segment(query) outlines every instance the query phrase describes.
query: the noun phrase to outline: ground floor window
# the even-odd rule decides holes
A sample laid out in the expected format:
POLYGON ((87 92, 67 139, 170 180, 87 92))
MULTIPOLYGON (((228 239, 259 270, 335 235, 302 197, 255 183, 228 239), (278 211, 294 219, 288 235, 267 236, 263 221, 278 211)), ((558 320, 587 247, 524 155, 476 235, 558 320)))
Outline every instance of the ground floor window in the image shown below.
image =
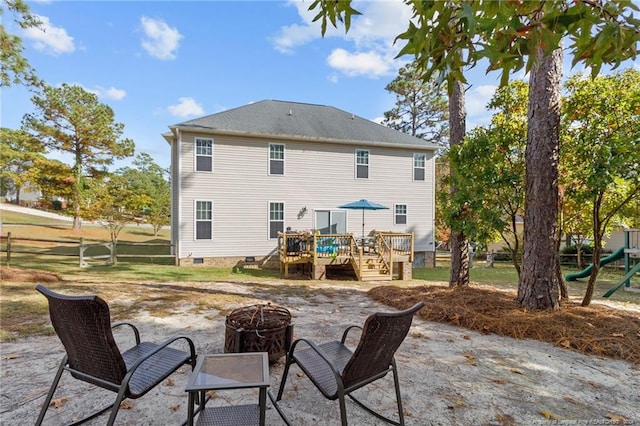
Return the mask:
POLYGON ((403 225, 407 224, 407 205, 405 204, 395 204, 395 214, 394 216, 396 225, 403 225))
POLYGON ((322 234, 346 234, 346 212, 341 210, 315 210, 315 229, 319 231, 322 234))
POLYGON ((212 239, 212 201, 195 201, 195 240, 212 239))
POLYGON ((278 232, 284 232, 284 202, 269 202, 269 238, 274 239, 278 237, 278 232))

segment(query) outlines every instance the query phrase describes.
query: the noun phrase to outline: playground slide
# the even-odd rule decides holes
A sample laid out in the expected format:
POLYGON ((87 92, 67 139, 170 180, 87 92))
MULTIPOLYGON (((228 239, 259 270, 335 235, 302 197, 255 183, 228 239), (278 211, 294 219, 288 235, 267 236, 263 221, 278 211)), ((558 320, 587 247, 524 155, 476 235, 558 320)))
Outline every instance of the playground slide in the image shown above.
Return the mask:
POLYGON ((637 263, 634 267, 630 269, 624 277, 614 286, 606 292, 603 296, 603 297, 607 298, 617 291, 620 288, 636 273, 640 272, 640 263, 637 263))
MULTIPOLYGON (((624 253, 625 247, 623 246, 608 256, 601 258, 599 263, 600 267, 624 257, 624 253)), ((568 274, 564 277, 566 281, 574 281, 579 278, 584 278, 589 276, 594 266, 591 264, 583 270, 579 272, 568 274)))

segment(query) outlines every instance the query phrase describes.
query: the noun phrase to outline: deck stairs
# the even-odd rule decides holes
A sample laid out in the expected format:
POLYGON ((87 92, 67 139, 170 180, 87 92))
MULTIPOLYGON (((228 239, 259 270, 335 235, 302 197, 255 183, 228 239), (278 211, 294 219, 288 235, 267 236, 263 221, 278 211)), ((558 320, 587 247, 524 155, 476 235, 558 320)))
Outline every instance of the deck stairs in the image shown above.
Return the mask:
MULTIPOLYGON (((363 256, 362 268, 359 272, 360 281, 391 281, 392 279, 388 266, 380 256, 373 254, 368 254, 363 256)), ((356 264, 353 268, 357 271, 360 265, 356 264)))

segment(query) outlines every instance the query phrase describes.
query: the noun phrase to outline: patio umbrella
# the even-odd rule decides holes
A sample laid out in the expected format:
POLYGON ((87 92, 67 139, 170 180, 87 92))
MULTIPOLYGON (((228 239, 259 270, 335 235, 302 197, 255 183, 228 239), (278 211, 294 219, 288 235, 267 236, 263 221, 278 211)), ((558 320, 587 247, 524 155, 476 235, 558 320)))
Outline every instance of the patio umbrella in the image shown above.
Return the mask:
POLYGON ((362 237, 365 238, 365 231, 364 233, 365 225, 364 218, 365 210, 374 210, 389 209, 389 207, 364 199, 360 199, 360 200, 349 203, 339 206, 339 208, 348 209, 355 209, 353 210, 362 209, 362 237))

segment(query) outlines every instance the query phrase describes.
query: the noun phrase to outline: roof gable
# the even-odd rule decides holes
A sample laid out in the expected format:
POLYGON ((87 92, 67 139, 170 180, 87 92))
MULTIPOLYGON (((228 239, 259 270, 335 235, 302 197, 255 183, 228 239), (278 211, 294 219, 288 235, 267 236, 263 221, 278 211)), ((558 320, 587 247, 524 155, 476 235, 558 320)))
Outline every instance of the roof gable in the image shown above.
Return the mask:
POLYGON ((193 130, 199 129, 215 132, 246 134, 331 141, 353 141, 365 144, 372 143, 411 145, 425 149, 440 149, 437 145, 429 142, 384 126, 336 108, 322 105, 272 100, 264 100, 255 103, 187 121, 171 126, 172 129, 193 130))

